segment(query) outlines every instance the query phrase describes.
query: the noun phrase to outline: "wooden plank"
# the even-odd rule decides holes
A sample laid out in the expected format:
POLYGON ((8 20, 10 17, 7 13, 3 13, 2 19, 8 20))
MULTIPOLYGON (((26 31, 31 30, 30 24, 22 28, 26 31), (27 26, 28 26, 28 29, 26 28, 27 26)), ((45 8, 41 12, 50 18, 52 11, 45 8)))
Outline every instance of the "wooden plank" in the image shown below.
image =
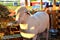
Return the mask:
POLYGON ((12 35, 7 35, 3 36, 2 40, 3 39, 7 39, 18 38, 22 36, 19 34, 14 34, 12 35))

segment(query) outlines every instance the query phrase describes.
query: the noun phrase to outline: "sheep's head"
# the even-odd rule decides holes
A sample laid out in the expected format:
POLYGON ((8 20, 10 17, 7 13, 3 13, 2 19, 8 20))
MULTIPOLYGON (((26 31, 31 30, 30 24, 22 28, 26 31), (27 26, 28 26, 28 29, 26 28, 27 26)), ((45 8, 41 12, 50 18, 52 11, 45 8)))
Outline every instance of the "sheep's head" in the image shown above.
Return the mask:
POLYGON ((28 12, 28 11, 26 7, 22 7, 18 9, 16 16, 16 21, 18 21, 18 23, 25 23, 25 20, 26 22, 28 15, 29 17, 28 12))

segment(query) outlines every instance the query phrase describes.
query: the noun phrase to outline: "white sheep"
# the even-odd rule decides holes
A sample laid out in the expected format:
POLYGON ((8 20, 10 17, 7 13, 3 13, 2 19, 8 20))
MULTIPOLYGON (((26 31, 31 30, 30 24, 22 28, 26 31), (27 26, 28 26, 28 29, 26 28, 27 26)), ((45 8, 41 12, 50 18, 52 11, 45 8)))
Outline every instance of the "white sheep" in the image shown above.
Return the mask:
POLYGON ((49 27, 49 17, 47 13, 43 11, 36 12, 35 14, 31 15, 30 15, 25 12, 29 11, 24 7, 22 7, 18 10, 16 18, 17 19, 16 22, 17 20, 20 25, 20 27, 22 31, 20 32, 22 36, 22 37, 26 38, 30 38, 28 39, 33 38, 32 40, 36 40, 37 34, 40 33, 44 32, 46 28, 47 30, 49 27), (18 16, 18 17, 17 18, 17 16, 18 16))

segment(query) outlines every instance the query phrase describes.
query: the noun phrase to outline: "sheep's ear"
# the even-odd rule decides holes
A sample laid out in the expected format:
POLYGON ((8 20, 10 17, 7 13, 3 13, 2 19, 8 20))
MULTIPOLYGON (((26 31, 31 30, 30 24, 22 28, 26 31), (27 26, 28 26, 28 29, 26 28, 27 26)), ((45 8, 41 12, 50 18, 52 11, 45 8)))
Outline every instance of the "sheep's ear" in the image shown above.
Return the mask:
POLYGON ((20 14, 18 13, 16 16, 16 21, 20 20, 19 19, 20 14))
POLYGON ((15 13, 16 11, 15 15, 16 15, 18 11, 21 7, 22 6, 20 6, 16 8, 15 13))
POLYGON ((28 28, 28 24, 20 24, 20 28, 24 30, 27 30, 28 28))
POLYGON ((16 18, 16 20, 17 22, 20 15, 20 13, 17 13, 18 11, 21 7, 20 6, 16 8, 18 9, 15 10, 16 14, 15 12, 16 18))

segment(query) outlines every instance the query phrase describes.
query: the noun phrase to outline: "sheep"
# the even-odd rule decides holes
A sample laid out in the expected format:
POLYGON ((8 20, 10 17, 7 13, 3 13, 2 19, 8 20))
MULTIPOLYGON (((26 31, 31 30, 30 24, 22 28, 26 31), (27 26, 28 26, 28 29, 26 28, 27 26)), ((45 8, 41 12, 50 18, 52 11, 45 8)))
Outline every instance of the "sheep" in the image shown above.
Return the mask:
POLYGON ((22 36, 22 37, 30 39, 33 38, 32 40, 36 40, 38 32, 39 33, 41 33, 45 31, 45 29, 49 29, 49 16, 46 12, 42 11, 39 11, 32 15, 30 15, 29 16, 28 11, 26 7, 22 7, 17 11, 16 20, 19 24, 21 29, 20 33, 22 36))

